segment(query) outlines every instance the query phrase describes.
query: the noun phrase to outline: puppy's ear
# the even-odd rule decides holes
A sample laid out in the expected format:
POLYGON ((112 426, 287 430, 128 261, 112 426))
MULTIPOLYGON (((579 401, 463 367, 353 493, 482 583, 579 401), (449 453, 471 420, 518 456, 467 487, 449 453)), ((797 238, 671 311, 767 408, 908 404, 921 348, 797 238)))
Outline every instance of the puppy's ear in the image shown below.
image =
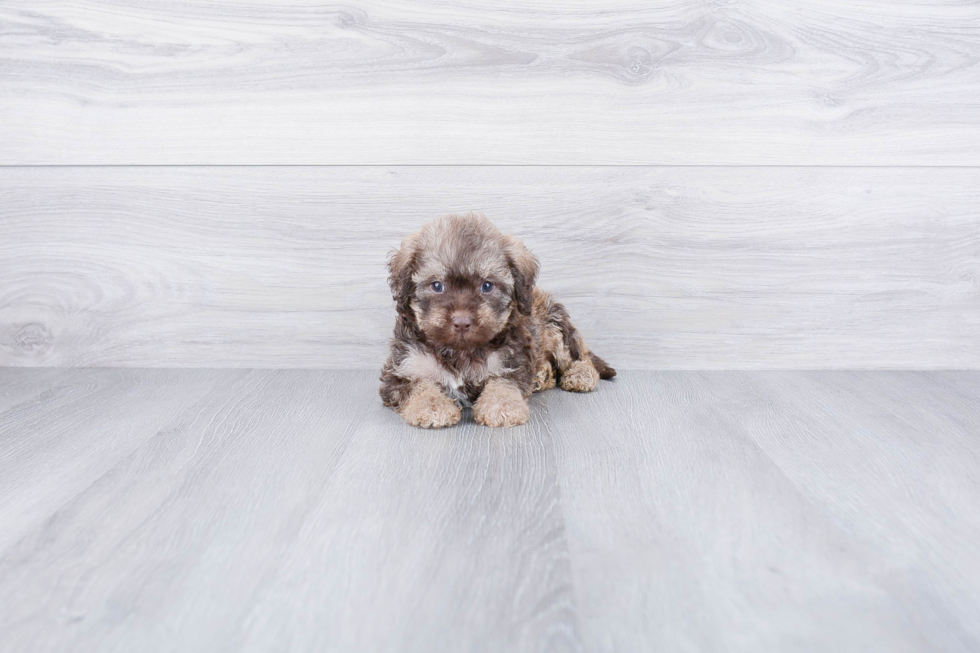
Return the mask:
POLYGON ((420 233, 414 233, 404 238, 399 248, 389 256, 388 264, 389 274, 388 281, 398 313, 414 323, 414 317, 410 304, 415 291, 415 285, 411 277, 416 270, 418 262, 420 233))
POLYGON ((503 247, 509 263, 514 280, 514 299, 519 311, 525 315, 530 315, 532 308, 533 291, 539 269, 539 265, 537 259, 524 245, 520 240, 513 236, 503 236, 503 247))

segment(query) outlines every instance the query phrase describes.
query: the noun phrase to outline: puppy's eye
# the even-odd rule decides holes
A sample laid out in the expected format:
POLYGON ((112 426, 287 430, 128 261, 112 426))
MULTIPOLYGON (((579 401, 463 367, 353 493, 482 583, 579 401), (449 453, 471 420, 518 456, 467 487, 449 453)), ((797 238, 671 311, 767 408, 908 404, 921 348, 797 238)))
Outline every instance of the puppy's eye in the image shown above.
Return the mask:
POLYGON ((494 288, 494 284, 489 281, 484 281, 481 287, 481 291, 484 293, 491 293, 494 288))
POLYGON ((430 286, 433 292, 438 293, 442 293, 444 290, 444 286, 442 282, 436 281, 432 283, 431 282, 430 286))

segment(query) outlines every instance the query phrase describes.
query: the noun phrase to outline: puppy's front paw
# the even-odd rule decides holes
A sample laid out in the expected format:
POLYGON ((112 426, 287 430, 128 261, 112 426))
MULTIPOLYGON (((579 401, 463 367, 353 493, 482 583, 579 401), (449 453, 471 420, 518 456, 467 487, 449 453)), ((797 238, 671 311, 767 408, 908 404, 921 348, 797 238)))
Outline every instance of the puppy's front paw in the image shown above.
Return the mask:
POLYGON ((432 383, 425 383, 417 385, 399 411, 408 424, 425 428, 440 428, 456 424, 461 419, 461 409, 432 383))
POLYGON ((528 403, 516 386, 509 382, 500 380, 490 380, 473 406, 473 416, 475 421, 486 426, 495 427, 510 427, 523 424, 529 420, 529 407, 528 403))
POLYGON ((599 381, 599 376, 598 372, 590 360, 576 360, 561 374, 560 383, 560 387, 564 390, 572 392, 588 392, 594 389, 599 381))

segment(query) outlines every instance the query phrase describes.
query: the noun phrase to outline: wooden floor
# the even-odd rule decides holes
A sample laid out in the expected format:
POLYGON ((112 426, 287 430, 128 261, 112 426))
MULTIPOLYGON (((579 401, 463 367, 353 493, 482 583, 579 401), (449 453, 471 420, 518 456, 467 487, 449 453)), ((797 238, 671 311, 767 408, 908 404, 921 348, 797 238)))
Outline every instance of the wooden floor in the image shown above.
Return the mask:
POLYGON ((375 372, 127 369, 0 369, 0 650, 7 651, 745 651, 978 651, 980 641, 980 372, 628 372, 586 397, 553 391, 533 397, 531 424, 511 430, 489 430, 467 421, 456 429, 416 431, 379 404, 375 372))

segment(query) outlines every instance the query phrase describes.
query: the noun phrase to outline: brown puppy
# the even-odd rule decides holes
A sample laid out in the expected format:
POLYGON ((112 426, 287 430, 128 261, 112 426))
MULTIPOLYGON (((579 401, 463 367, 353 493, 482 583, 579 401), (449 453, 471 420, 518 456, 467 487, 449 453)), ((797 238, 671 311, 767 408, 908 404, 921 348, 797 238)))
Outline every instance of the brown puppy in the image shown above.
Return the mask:
POLYGON ((445 427, 460 421, 462 405, 472 405, 474 419, 483 425, 499 427, 520 425, 529 419, 528 397, 534 392, 558 386, 567 391, 586 392, 594 389, 599 380, 615 377, 616 371, 588 349, 562 305, 534 286, 539 262, 516 237, 502 235, 491 222, 481 215, 448 216, 425 225, 420 231, 406 237, 389 260, 389 282, 397 307, 397 318, 389 357, 382 370, 380 394, 385 405, 396 409, 412 426, 445 427))

